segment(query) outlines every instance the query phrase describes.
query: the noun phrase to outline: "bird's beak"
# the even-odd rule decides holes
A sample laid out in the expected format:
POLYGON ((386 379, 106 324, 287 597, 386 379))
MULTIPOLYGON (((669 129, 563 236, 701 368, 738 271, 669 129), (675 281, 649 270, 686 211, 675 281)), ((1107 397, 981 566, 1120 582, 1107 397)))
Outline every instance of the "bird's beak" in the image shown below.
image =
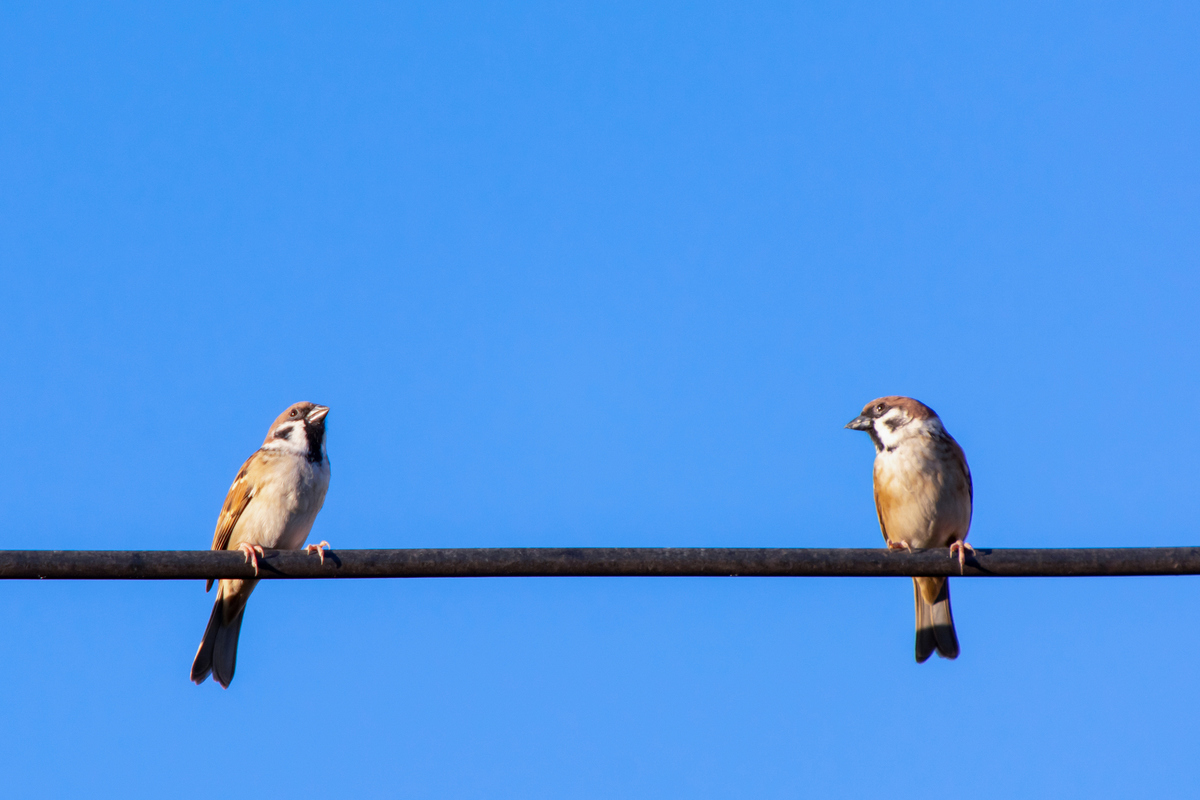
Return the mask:
POLYGON ((863 431, 868 430, 872 427, 872 421, 870 418, 863 415, 859 415, 844 426, 847 429, 863 431))
POLYGON ((322 421, 330 410, 329 407, 317 405, 306 415, 306 420, 313 423, 322 421))

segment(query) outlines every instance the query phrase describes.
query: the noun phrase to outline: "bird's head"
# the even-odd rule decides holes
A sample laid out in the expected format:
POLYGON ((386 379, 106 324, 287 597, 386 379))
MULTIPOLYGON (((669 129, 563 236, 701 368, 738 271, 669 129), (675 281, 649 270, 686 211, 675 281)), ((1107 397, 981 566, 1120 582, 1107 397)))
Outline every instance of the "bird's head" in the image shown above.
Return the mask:
POLYGON ((306 456, 309 461, 319 462, 325 459, 325 418, 329 411, 329 407, 308 402, 299 402, 292 405, 279 416, 272 425, 263 444, 263 449, 284 451, 306 456))
POLYGON ((870 435, 877 451, 891 450, 908 437, 941 429, 941 421, 931 408, 912 398, 900 396, 885 396, 874 400, 867 404, 859 415, 845 425, 847 429, 865 431, 870 435))

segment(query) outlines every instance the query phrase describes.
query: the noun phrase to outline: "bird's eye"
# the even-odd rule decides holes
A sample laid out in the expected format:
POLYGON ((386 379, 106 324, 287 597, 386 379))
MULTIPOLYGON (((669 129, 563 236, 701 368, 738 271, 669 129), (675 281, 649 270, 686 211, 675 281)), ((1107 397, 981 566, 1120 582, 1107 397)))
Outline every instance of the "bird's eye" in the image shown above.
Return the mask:
POLYGON ((292 410, 289 415, 289 416, 293 418, 297 416, 297 412, 296 410, 292 410))
POLYGON ((884 404, 878 404, 875 409, 877 414, 882 414, 885 408, 884 404))

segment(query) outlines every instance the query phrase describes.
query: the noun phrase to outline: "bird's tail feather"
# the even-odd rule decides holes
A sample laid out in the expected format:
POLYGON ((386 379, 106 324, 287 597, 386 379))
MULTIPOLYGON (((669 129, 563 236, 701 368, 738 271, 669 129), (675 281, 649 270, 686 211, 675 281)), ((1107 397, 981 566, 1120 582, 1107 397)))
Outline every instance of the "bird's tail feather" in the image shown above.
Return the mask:
POLYGON ((960 651, 953 621, 947 579, 913 578, 916 624, 915 656, 918 663, 926 661, 935 650, 941 658, 956 659, 960 651), (932 603, 926 600, 926 594, 933 595, 932 603))
POLYGON ((194 683, 199 684, 206 680, 213 670, 213 656, 218 632, 221 626, 222 610, 222 598, 219 590, 210 617, 191 669, 191 679, 194 683))
POLYGON ((239 592, 236 597, 227 597, 223 584, 218 591, 209 621, 191 669, 191 680, 200 685, 211 673, 215 681, 227 689, 233 677, 235 669, 238 641, 245 608, 246 591, 244 595, 239 592), (227 620, 230 611, 236 603, 236 612, 227 620))
POLYGON ((244 603, 234 617, 219 629, 215 637, 215 643, 212 666, 214 679, 225 688, 229 686, 234 674, 239 636, 245 608, 244 603))

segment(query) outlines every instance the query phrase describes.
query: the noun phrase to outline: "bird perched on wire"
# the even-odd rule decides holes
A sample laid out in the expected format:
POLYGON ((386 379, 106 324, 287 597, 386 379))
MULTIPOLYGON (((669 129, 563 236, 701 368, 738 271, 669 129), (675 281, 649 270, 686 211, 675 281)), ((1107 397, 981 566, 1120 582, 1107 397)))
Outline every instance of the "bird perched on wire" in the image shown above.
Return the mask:
MULTIPOLYGON (((325 420, 329 407, 301 401, 286 409, 273 423, 261 447, 243 464, 229 490, 216 526, 212 550, 241 550, 258 575, 258 559, 266 549, 299 550, 304 543, 323 504, 330 479, 330 467, 325 445, 325 420)), ((259 580, 255 579, 221 579, 210 619, 192 666, 191 679, 199 685, 211 674, 226 689, 233 678, 240 629, 247 600, 259 580)), ((318 554, 323 563, 328 541, 306 546, 306 552, 318 554)), ((211 578, 206 585, 206 592, 213 586, 211 578)))
MULTIPOLYGON (((973 485, 963 450, 946 431, 937 413, 922 403, 909 397, 887 396, 872 401, 844 427, 867 432, 875 445, 874 494, 878 520, 888 548, 904 550, 949 547, 951 556, 957 554, 961 571, 967 550, 974 551, 965 541, 972 517, 973 485)), ((913 577, 916 624, 915 656, 918 663, 925 662, 935 649, 942 658, 955 659, 960 651, 952 617, 948 581, 940 577, 913 577)))

